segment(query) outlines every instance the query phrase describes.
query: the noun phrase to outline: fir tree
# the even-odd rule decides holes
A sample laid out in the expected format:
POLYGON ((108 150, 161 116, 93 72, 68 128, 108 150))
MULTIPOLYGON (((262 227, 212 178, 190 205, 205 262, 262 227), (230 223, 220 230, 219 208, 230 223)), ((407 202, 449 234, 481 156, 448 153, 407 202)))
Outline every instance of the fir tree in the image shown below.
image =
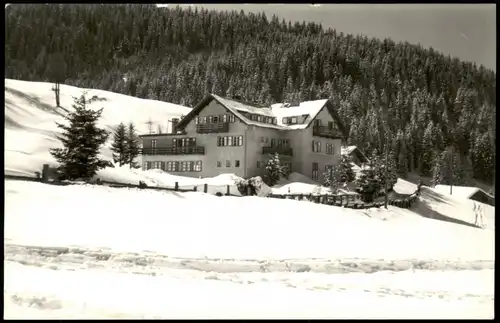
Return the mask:
POLYGON ((78 98, 74 98, 73 111, 71 111, 64 118, 68 121, 68 125, 56 123, 59 128, 63 130, 61 135, 57 137, 63 144, 64 148, 50 149, 50 153, 59 163, 57 170, 58 175, 62 179, 74 180, 78 178, 90 178, 94 176, 98 170, 112 165, 110 162, 99 158, 99 152, 100 148, 107 140, 109 133, 103 129, 98 128, 97 124, 103 109, 93 111, 87 107, 92 101, 86 99, 85 94, 78 98))
POLYGON ((281 178, 287 176, 287 170, 285 166, 281 165, 279 154, 275 153, 269 155, 269 159, 266 165, 265 170, 264 179, 267 185, 272 186, 276 184, 281 178))
POLYGON ((115 131, 113 138, 113 142, 111 148, 113 152, 113 159, 115 163, 119 163, 120 167, 125 164, 128 160, 127 134, 127 130, 124 123, 120 123, 115 131))
POLYGON ((136 132, 135 127, 133 123, 130 123, 128 127, 127 136, 127 162, 130 166, 130 168, 137 168, 138 166, 135 160, 139 155, 140 153, 140 147, 139 138, 136 132))

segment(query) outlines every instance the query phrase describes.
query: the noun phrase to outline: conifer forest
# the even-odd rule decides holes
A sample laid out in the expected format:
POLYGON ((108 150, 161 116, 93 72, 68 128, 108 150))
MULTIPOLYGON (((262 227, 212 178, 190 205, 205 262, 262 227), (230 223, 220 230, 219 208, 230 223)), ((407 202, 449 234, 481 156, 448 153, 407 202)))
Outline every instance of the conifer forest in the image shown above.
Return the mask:
POLYGON ((58 82, 69 85, 106 90, 143 98, 165 101, 193 107, 209 92, 263 105, 279 102, 293 102, 328 98, 333 101, 349 132, 348 144, 358 146, 368 155, 383 152, 388 144, 399 173, 416 172, 424 176, 431 176, 436 165, 441 164, 444 151, 453 151, 464 182, 469 176, 492 184, 495 173, 496 76, 494 71, 416 45, 347 34, 330 29, 326 30, 318 23, 295 23, 262 14, 210 11, 197 8, 159 8, 152 4, 16 4, 5 11, 5 77, 31 81, 58 82))

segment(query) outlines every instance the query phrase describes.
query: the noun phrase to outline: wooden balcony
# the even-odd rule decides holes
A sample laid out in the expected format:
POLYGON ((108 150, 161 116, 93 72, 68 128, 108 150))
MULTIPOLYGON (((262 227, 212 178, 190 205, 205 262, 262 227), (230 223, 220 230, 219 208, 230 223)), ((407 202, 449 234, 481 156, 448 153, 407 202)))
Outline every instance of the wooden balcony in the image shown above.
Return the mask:
POLYGON ((325 126, 314 126, 313 129, 313 136, 322 137, 332 139, 342 139, 343 137, 339 131, 338 130, 329 128, 325 126))
POLYGON ((205 155, 205 149, 203 146, 181 147, 174 147, 170 147, 150 148, 145 148, 141 149, 141 154, 144 155, 205 155))
POLYGON ((197 133, 206 133, 204 134, 211 133, 225 133, 229 132, 229 123, 215 123, 213 124, 198 124, 196 125, 196 129, 197 133))
POLYGON ((293 156, 293 149, 288 147, 263 147, 262 150, 262 154, 266 155, 269 154, 273 154, 277 153, 280 155, 289 156, 293 156))

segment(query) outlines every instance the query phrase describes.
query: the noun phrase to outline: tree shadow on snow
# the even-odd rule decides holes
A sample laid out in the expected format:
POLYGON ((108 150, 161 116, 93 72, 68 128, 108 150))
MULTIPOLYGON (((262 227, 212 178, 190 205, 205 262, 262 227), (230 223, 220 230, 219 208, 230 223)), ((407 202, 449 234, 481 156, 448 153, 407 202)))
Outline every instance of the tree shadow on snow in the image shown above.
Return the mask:
POLYGON ((420 200, 416 204, 412 209, 414 212, 423 217, 436 220, 468 226, 481 229, 481 227, 471 223, 444 215, 441 213, 432 209, 429 204, 429 202, 420 200))
POLYGON ((422 187, 421 190, 422 195, 424 195, 431 200, 435 202, 449 204, 447 205, 452 205, 450 202, 445 199, 444 199, 442 194, 438 193, 433 190, 429 188, 422 187))
MULTIPOLYGON (((61 111, 68 112, 68 110, 62 107, 57 107, 41 102, 39 98, 31 96, 25 93, 15 89, 7 87, 5 87, 5 91, 10 93, 26 101, 40 109, 47 112, 61 116, 66 115, 61 111)), ((11 100, 6 100, 5 103, 7 108, 11 109, 13 112, 17 109, 21 109, 23 108, 15 104, 11 100)))

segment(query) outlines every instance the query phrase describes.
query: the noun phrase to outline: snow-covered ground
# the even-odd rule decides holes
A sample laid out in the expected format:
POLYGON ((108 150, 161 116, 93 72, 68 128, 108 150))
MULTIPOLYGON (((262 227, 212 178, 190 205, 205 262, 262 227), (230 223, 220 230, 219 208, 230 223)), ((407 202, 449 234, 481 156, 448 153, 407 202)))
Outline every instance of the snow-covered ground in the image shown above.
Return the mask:
POLYGON ((312 317, 316 318, 369 317, 485 318, 493 316, 494 231, 422 218, 414 212, 393 207, 388 209, 353 210, 303 202, 253 197, 218 197, 201 193, 183 193, 120 189, 88 185, 57 186, 19 181, 6 181, 5 238, 5 317, 95 318, 99 317, 170 318, 176 317, 217 318, 312 317))
MULTIPOLYGON (((483 204, 481 214, 474 213, 474 201, 441 194, 424 187, 419 202, 410 210, 396 208, 355 210, 316 204, 309 202, 253 197, 218 197, 200 192, 207 183, 210 193, 225 192, 228 184, 232 194, 238 194, 234 184, 237 177, 230 174, 201 179, 181 177, 154 170, 131 170, 123 167, 102 169, 97 176, 104 180, 136 184, 141 180, 152 186, 197 188, 198 192, 185 193, 82 185, 59 186, 10 180, 5 181, 4 290, 4 318, 489 318, 493 317, 494 235, 494 208, 483 204)), ((61 121, 61 111, 55 110, 51 84, 5 80, 5 173, 32 175, 45 163, 55 165, 47 149, 59 146, 55 121, 61 121)), ((147 120, 166 120, 189 112, 189 108, 162 102, 139 99, 104 91, 89 90, 88 96, 96 95, 103 100, 94 103, 96 108, 105 107, 101 125, 111 130, 120 122, 134 121, 140 133, 147 132, 147 120)), ((318 186, 299 174, 294 174, 273 189, 273 193, 314 193, 318 186)), ((73 96, 81 95, 83 89, 61 85, 61 105, 69 110, 73 96)), ((394 189, 399 193, 413 193, 417 186, 399 179, 394 189)), ((106 159, 112 157, 108 147, 101 152, 106 159)))
MULTIPOLYGON (((87 98, 97 96, 99 100, 89 106, 96 109, 104 108, 99 125, 112 132, 120 122, 128 123, 133 121, 139 134, 148 133, 148 121, 153 120, 153 131, 157 131, 158 123, 166 131, 171 129, 171 124, 167 121, 187 114, 191 109, 187 107, 160 101, 142 99, 106 91, 91 89, 85 89, 61 84, 61 109, 54 108, 55 104, 54 93, 51 89, 54 84, 41 82, 33 82, 5 79, 5 173, 9 174, 33 176, 34 172, 40 171, 44 162, 55 166, 55 161, 49 153, 49 148, 57 148, 62 145, 56 137, 59 131, 54 122, 63 122, 62 115, 72 108, 73 97, 77 97, 87 91, 87 98)), ((104 158, 111 159, 110 142, 101 152, 104 158)))

